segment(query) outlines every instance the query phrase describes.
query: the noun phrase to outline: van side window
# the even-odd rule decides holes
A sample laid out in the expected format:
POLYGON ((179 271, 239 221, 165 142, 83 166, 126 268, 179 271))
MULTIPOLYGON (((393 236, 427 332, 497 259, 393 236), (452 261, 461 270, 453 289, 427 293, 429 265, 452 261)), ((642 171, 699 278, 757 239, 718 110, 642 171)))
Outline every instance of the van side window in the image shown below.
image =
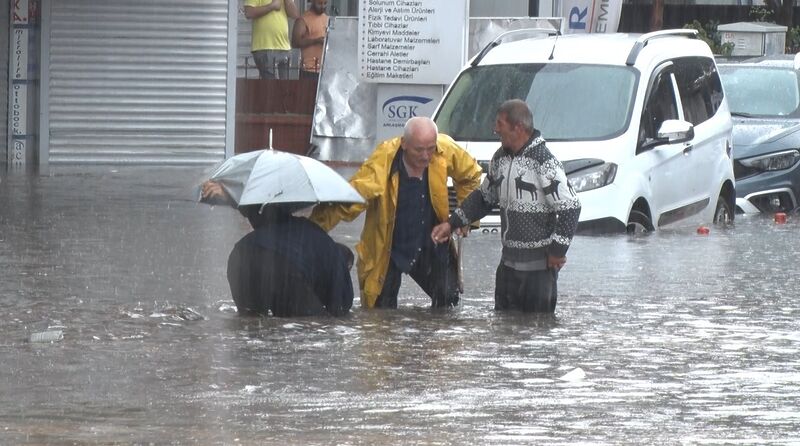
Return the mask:
POLYGON ((688 57, 675 60, 675 74, 678 86, 685 119, 696 126, 704 122, 716 113, 722 101, 723 94, 720 79, 713 61, 707 58, 697 57, 688 57))
POLYGON ((709 105, 712 111, 709 115, 714 116, 721 105, 724 95, 721 79, 714 63, 708 59, 703 59, 703 68, 707 75, 707 80, 710 91, 709 105))
POLYGON ((664 121, 670 119, 678 119, 678 115, 675 92, 673 87, 671 70, 665 70, 658 74, 646 102, 642 116, 640 127, 637 153, 641 152, 645 144, 655 139, 659 128, 664 121))

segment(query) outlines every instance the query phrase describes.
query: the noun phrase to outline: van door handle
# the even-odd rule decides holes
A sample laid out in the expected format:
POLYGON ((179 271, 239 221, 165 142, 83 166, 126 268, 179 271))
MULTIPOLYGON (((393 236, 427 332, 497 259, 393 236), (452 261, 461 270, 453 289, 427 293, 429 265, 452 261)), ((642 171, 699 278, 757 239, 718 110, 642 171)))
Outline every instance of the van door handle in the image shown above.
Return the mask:
POLYGON ((685 155, 688 155, 693 149, 693 145, 689 144, 690 145, 686 145, 683 151, 684 156, 685 155))

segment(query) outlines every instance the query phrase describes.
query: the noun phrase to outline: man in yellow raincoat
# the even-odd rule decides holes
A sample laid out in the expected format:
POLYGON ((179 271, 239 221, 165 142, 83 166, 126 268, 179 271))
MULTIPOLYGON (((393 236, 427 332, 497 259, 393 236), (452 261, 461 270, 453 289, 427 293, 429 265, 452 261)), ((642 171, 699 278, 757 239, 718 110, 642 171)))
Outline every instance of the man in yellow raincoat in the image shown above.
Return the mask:
POLYGON ((447 135, 439 134, 436 125, 429 117, 413 117, 406 123, 403 135, 380 143, 351 179, 350 184, 365 198, 366 204, 322 204, 315 208, 311 219, 328 232, 342 220, 351 221, 366 210, 366 216, 360 242, 356 246, 358 257, 357 266, 362 307, 396 308, 402 273, 410 275, 431 298, 433 307, 455 306, 459 299, 457 281, 447 243, 436 245, 430 237, 432 227, 449 219, 449 208, 447 177, 452 178, 458 203, 479 186, 482 171, 475 159, 460 147, 447 135))

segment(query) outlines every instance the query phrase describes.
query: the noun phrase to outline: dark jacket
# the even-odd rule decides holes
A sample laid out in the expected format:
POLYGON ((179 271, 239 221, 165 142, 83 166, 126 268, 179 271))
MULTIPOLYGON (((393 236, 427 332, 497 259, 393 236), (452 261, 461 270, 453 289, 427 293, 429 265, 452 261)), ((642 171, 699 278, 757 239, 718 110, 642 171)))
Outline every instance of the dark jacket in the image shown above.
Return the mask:
POLYGON ((321 228, 305 218, 282 215, 263 222, 250 219, 255 229, 237 242, 229 257, 228 268, 228 278, 233 297, 240 312, 265 314, 270 310, 276 317, 307 316, 323 314, 340 315, 346 314, 352 306, 353 296, 352 284, 344 250, 321 228))

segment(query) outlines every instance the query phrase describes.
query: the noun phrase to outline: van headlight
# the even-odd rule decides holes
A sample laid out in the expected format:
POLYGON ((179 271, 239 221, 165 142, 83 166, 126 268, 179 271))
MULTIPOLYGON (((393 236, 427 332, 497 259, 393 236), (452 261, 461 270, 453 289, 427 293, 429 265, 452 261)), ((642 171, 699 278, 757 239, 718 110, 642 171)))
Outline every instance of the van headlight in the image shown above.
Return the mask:
POLYGON ((568 176, 569 181, 573 188, 577 192, 583 192, 603 187, 613 182, 617 171, 617 165, 613 163, 604 163, 585 169, 573 173, 568 176))
POLYGON ((738 160, 742 165, 762 171, 773 171, 786 169, 790 168, 796 164, 800 158, 800 151, 794 149, 755 157, 742 159, 738 160))

